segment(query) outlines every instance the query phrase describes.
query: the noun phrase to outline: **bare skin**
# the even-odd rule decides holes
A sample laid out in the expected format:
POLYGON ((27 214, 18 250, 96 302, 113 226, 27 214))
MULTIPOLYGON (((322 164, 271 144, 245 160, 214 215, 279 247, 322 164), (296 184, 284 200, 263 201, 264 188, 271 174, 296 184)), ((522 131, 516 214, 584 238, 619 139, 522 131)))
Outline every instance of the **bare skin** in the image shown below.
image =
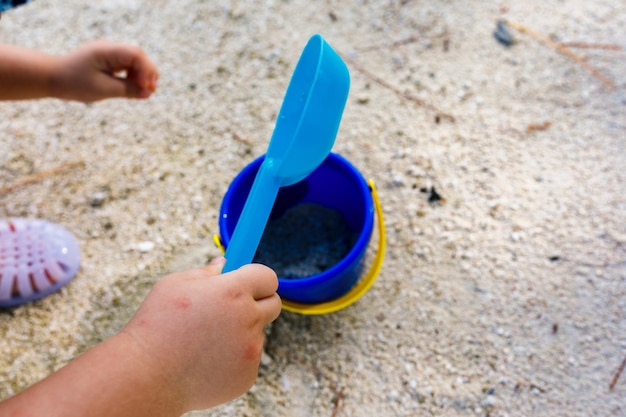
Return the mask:
POLYGON ((281 304, 276 291, 278 282, 273 270, 261 265, 248 265, 230 273, 219 275, 224 262, 220 260, 203 268, 171 274, 161 279, 154 287, 127 326, 116 335, 86 352, 52 375, 0 404, 0 415, 25 417, 45 415, 49 417, 99 416, 134 417, 161 417, 179 416, 188 411, 209 408, 233 399, 247 391, 256 379, 264 341, 263 327, 280 314, 281 304))
POLYGON ((155 65, 143 50, 135 46, 99 40, 84 45, 66 55, 50 55, 37 51, 9 45, 0 44, 0 100, 16 100, 35 99, 48 97, 85 102, 92 102, 108 98, 133 98, 146 99, 155 91, 159 74, 155 65))

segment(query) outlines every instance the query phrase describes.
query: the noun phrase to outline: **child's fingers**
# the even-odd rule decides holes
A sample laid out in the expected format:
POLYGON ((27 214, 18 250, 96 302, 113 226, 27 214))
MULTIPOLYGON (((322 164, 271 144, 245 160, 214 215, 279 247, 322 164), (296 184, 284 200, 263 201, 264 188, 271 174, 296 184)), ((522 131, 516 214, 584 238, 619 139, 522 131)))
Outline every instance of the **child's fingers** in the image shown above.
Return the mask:
POLYGON ((278 280, 275 272, 268 267, 260 264, 249 264, 227 274, 225 275, 236 275, 236 279, 250 292, 255 300, 259 300, 273 296, 278 288, 278 280))
POLYGON ((221 274, 223 268, 226 262, 226 259, 222 256, 220 256, 213 259, 206 268, 212 275, 216 275, 221 274))
POLYGON ((143 50, 138 47, 105 41, 98 41, 93 44, 93 50, 100 62, 102 70, 113 77, 116 74, 125 73, 124 81, 126 82, 128 91, 132 97, 140 97, 142 94, 148 96, 156 90, 156 85, 159 75, 156 66, 143 50), (136 88, 131 85, 136 83, 136 88))
POLYGON ((150 96, 151 92, 143 89, 135 82, 127 79, 119 78, 115 76, 107 74, 102 74, 101 82, 98 85, 99 95, 102 97, 113 97, 136 98, 146 98, 150 96))
POLYGON ((257 300, 257 304, 258 304, 262 312, 264 319, 264 323, 269 323, 273 321, 280 315, 282 307, 282 303, 280 297, 276 292, 272 296, 257 300))
MULTIPOLYGON (((261 314, 261 320, 266 324, 276 319, 280 313, 282 305, 279 295, 276 292, 278 288, 278 280, 276 274, 272 269, 260 264, 249 264, 238 269, 214 278, 221 280, 219 284, 229 286, 231 284, 253 297, 256 302, 261 314)), ((203 286, 210 281, 206 279, 220 274, 226 261, 224 257, 220 257, 215 259, 208 265, 201 269, 201 274, 193 278, 199 279, 203 286)))

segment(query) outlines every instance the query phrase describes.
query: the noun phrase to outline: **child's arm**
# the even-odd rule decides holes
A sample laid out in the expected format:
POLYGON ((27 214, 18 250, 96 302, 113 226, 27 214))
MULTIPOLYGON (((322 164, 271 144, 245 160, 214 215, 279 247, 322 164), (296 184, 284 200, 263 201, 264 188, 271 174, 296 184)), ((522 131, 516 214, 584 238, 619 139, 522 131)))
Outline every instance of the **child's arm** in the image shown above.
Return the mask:
POLYGON ((170 274, 157 283, 128 325, 117 335, 90 350, 44 380, 0 404, 0 415, 63 417, 85 416, 150 417, 178 416, 190 410, 208 408, 236 398, 250 388, 256 379, 264 340, 263 327, 278 316, 281 306, 278 295, 276 275, 268 268, 261 265, 248 265, 227 274, 218 275, 223 266, 223 262, 200 269, 170 274))
POLYGON ((18 47, 0 44, 0 100, 17 100, 49 97, 88 102, 114 97, 135 98, 147 98, 155 91, 158 74, 156 67, 146 54, 139 47, 105 41, 96 41, 84 45, 72 52, 58 56, 18 47))

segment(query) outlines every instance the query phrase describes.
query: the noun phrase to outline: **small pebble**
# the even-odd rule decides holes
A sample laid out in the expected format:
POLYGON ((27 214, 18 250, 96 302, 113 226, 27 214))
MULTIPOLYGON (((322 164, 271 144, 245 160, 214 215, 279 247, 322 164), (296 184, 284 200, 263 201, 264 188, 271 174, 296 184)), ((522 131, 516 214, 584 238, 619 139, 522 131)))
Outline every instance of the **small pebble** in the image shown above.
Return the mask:
POLYGON ((273 361, 271 357, 264 351, 262 353, 260 364, 263 366, 267 367, 271 365, 273 361))
POLYGON ((498 21, 496 30, 493 33, 495 39, 503 45, 509 47, 514 44, 514 40, 508 29, 506 23, 502 21, 498 21))
POLYGON ((496 398, 492 395, 487 395, 481 402, 481 406, 484 408, 489 408, 494 407, 494 406, 496 402, 496 398))
POLYGON ((140 252, 144 253, 149 252, 153 250, 155 246, 155 243, 151 241, 142 241, 144 242, 139 242, 137 245, 137 250, 140 252))
POLYGON ((104 203, 108 197, 108 193, 104 192, 97 192, 92 196, 89 204, 93 207, 101 207, 104 203))

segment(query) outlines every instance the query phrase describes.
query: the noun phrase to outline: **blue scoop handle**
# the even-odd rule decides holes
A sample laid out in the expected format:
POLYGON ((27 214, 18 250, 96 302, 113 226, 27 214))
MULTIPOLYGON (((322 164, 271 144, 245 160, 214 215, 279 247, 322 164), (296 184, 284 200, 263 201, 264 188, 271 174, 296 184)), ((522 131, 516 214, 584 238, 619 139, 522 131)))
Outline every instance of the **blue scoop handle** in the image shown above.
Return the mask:
POLYGON ((280 110, 265 159, 260 167, 225 253, 226 261, 223 272, 228 272, 252 262, 280 187, 293 184, 303 179, 319 166, 328 155, 334 143, 349 90, 350 79, 347 67, 341 58, 320 35, 314 35, 310 39, 301 55, 293 74, 280 110))
POLYGON ((272 159, 265 159, 259 169, 228 246, 225 254, 226 263, 223 269, 224 273, 237 269, 243 265, 251 263, 261 240, 264 230, 260 225, 266 225, 270 215, 281 184, 281 179, 273 174, 270 168, 272 159))

